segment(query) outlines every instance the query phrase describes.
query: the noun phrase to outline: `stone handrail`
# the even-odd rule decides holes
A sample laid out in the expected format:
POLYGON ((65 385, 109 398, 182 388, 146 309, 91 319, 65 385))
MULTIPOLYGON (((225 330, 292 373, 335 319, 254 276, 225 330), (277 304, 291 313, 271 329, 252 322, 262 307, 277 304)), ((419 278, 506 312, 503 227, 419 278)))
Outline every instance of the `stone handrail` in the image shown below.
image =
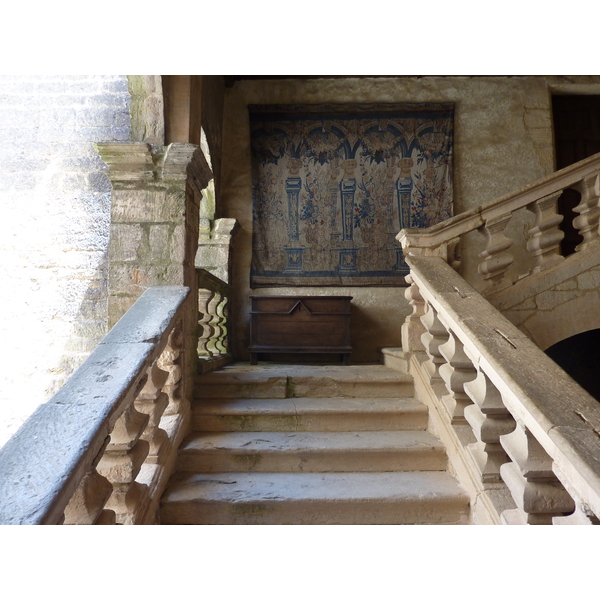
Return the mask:
POLYGON ((172 470, 177 450, 189 420, 188 401, 182 392, 184 325, 190 297, 188 287, 167 286, 149 288, 109 332, 88 358, 50 400, 39 407, 0 451, 0 524, 154 524, 159 500, 172 470))
POLYGON ((207 372, 228 364, 231 360, 229 349, 229 341, 227 321, 227 306, 230 298, 231 286, 205 269, 197 268, 196 270, 198 281, 198 320, 199 330, 197 351, 198 355, 198 368, 201 373, 207 372))
MULTIPOLYGON (((572 222, 584 239, 575 250, 579 251, 599 241, 598 225, 600 218, 600 153, 567 167, 516 192, 510 193, 428 228, 422 229, 403 229, 397 236, 406 254, 440 256, 456 269, 460 268, 460 259, 455 256, 455 250, 463 235, 476 230, 486 237, 486 249, 479 255, 482 260, 478 265, 478 271, 485 281, 481 292, 487 296, 510 286, 513 282, 506 274, 514 259, 511 247, 515 241, 508 237, 504 233, 515 211, 526 208, 535 215, 535 223, 523 237, 517 241, 531 257, 534 266, 531 272, 539 272, 555 265, 565 258, 561 255, 560 244, 564 234, 558 227, 564 218, 557 213, 557 200, 565 189, 573 189, 581 193, 581 201, 574 211, 579 214, 572 222)), ((521 279, 527 273, 518 273, 514 279, 521 279)))
POLYGON ((411 329, 411 371, 414 375, 417 393, 429 406, 436 431, 444 441, 460 481, 471 494, 475 522, 500 524, 598 524, 600 515, 600 404, 580 387, 527 337, 515 327, 440 257, 409 255, 406 259, 410 267, 410 299, 414 310, 403 327, 411 329))

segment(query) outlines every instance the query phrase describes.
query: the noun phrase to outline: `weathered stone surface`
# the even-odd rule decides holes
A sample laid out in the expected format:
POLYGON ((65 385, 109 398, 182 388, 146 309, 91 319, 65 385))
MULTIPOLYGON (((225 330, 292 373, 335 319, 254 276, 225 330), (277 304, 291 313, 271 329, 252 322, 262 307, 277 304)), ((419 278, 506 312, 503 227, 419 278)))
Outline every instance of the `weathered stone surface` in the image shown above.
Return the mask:
POLYGON ((189 472, 230 472, 249 471, 272 472, 371 472, 427 470, 432 471, 444 471, 447 465, 445 451, 439 440, 426 431, 276 432, 256 432, 202 432, 188 438, 179 451, 178 470, 189 472))
MULTIPOLYGON (((600 408, 597 402, 579 386, 529 339, 519 332, 480 296, 471 294, 458 275, 438 257, 414 257, 407 258, 411 266, 411 277, 419 284, 421 293, 433 306, 447 326, 461 339, 472 362, 492 383, 505 406, 519 425, 515 431, 501 437, 500 443, 514 462, 501 465, 500 473, 522 514, 509 510, 502 513, 503 522, 551 523, 552 515, 574 511, 572 498, 579 498, 595 511, 600 509, 600 471, 593 456, 599 454, 600 408), (456 294, 444 291, 453 287, 456 294)), ((437 392, 430 394, 435 404, 437 392)), ((475 428, 478 423, 468 422, 475 428)))
POLYGON ((193 263, 198 241, 198 207, 195 195, 186 185, 188 167, 197 157, 197 147, 192 144, 171 144, 166 147, 154 147, 144 143, 106 144, 101 147, 102 154, 110 168, 109 174, 114 184, 112 199, 112 235, 108 252, 109 272, 109 295, 108 302, 109 326, 119 317, 123 296, 137 298, 144 290, 153 285, 189 285, 195 288, 193 263), (149 168, 150 178, 143 175, 149 168))
POLYGON ((274 398, 297 397, 390 397, 394 396, 405 397, 412 393, 412 377, 380 365, 330 366, 294 365, 262 365, 255 367, 238 364, 223 368, 222 370, 197 377, 196 397, 228 397, 232 398, 249 397, 274 398))
POLYGON ((148 289, 138 300, 135 304, 120 320, 117 327, 112 329, 101 342, 101 346, 114 344, 135 343, 158 340, 169 325, 173 317, 189 293, 189 288, 177 286, 162 286, 148 289))
POLYGON ((129 224, 113 223, 111 226, 111 239, 112 251, 114 260, 128 262, 132 262, 138 260, 138 247, 140 246, 144 233, 140 224, 129 224))
POLYGON ((586 272, 582 273, 577 276, 577 286, 580 290, 597 289, 600 287, 600 270, 596 268, 586 272))
POLYGON ((545 350, 554 344, 576 334, 595 329, 600 328, 600 296, 594 291, 580 294, 573 297, 567 302, 555 305, 550 304, 545 311, 538 311, 524 322, 523 328, 541 349, 545 350))
POLYGON ((166 203, 164 199, 165 192, 159 185, 149 190, 141 189, 135 189, 121 190, 117 193, 113 192, 112 201, 112 220, 116 223, 168 223, 181 221, 184 209, 182 204, 166 203))
POLYGON ((74 77, 55 75, 0 76, 0 129, 5 142, 0 152, 0 189, 2 194, 3 218, 0 224, 0 261, 2 273, 0 336, 10 342, 11 350, 4 359, 0 399, 0 446, 4 443, 36 406, 48 399, 82 361, 91 347, 101 339, 107 328, 107 266, 105 258, 108 245, 110 216, 110 183, 105 172, 106 168, 92 143, 129 138, 129 98, 126 75, 85 75, 74 77), (94 325, 85 331, 78 327, 76 319, 83 319, 94 325), (81 341, 65 347, 72 334, 81 341))
POLYGON ((150 343, 100 345, 49 402, 39 407, 36 411, 0 451, 0 470, 3 475, 0 481, 0 523, 31 524, 51 521, 59 515, 62 508, 55 509, 63 500, 63 507, 96 456, 110 431, 119 402, 143 372, 143 366, 152 348, 150 343))
MULTIPOLYGON (((148 290, 135 306, 111 331, 70 378, 47 403, 39 407, 0 452, 0 523, 54 523, 59 521, 66 504, 98 457, 99 452, 120 416, 131 410, 130 406, 139 390, 139 385, 146 373, 151 355, 190 290, 171 287, 148 290)), ((120 430, 115 429, 113 447, 118 450, 129 447, 143 432, 148 415, 140 415, 142 420, 133 439, 119 440, 120 430)), ((147 442, 143 442, 135 468, 140 466, 147 453, 147 442)), ((133 468, 117 461, 125 470, 133 468)))
POLYGON ((404 373, 408 373, 408 357, 401 347, 399 348, 382 348, 381 350, 384 366, 404 373))
MULTIPOLYGON (((407 379, 406 375, 382 366, 340 367, 297 365, 268 365, 248 366, 240 364, 197 378, 197 396, 209 396, 195 401, 193 422, 196 429, 182 444, 178 460, 178 473, 163 498, 161 520, 164 524, 187 523, 285 524, 290 523, 323 524, 350 523, 468 523, 467 495, 443 471, 446 466, 446 454, 438 439, 426 430, 427 418, 423 405, 411 398, 352 397, 357 388, 368 389, 369 378, 373 387, 407 379), (347 394, 327 398, 324 380, 330 387, 345 383, 347 394), (275 399, 275 388, 288 394, 288 399, 275 399), (311 398, 303 396, 303 388, 319 393, 311 398), (264 392, 267 398, 258 400, 256 392, 264 392), (294 384, 299 376, 302 385, 294 384), (203 389, 209 380, 210 390, 203 389)), ((379 391, 369 390, 369 396, 379 396, 379 391)))
POLYGON ((157 75, 129 75, 128 80, 129 92, 131 96, 131 139, 137 141, 158 145, 164 144, 164 105, 162 93, 161 78, 157 75))
POLYGON ((387 473, 238 473, 225 474, 194 474, 173 483, 166 493, 161 513, 161 523, 166 524, 442 524, 464 524, 468 522, 467 500, 464 492, 448 474, 442 472, 432 473, 407 472, 387 473))
POLYGON ((194 404, 192 416, 192 427, 197 431, 350 431, 393 430, 424 430, 427 426, 427 411, 423 404, 411 398, 291 398, 287 399, 263 399, 204 400, 194 404))
MULTIPOLYGON (((62 496, 65 506, 69 496, 69 488, 73 493, 77 486, 77 475, 83 476, 86 468, 81 464, 82 456, 86 457, 88 466, 102 446, 102 430, 97 427, 105 423, 110 409, 104 404, 61 404, 49 403, 39 407, 30 418, 0 451, 0 469, 3 475, 0 481, 2 500, 0 504, 0 524, 42 524, 48 519, 51 523, 60 517, 61 508, 55 509, 55 505, 62 496)), ((104 425, 104 435, 108 435, 108 428, 104 425)))

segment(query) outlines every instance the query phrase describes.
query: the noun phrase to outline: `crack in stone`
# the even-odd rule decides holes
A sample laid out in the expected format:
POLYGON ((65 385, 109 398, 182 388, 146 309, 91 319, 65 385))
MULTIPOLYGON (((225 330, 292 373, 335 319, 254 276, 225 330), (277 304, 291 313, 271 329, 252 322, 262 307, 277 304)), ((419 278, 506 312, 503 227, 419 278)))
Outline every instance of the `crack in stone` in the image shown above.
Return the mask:
POLYGON ((502 333, 499 329, 495 328, 494 331, 497 333, 504 339, 515 349, 517 349, 517 347, 509 338, 506 334, 502 333))
POLYGON ((299 417, 298 413, 297 408, 293 399, 291 401, 294 408, 295 414, 295 421, 296 431, 300 430, 299 429, 299 417))
POLYGON ((590 426, 597 437, 598 436, 600 439, 600 431, 597 430, 592 424, 582 413, 578 411, 574 411, 577 416, 586 424, 590 426))

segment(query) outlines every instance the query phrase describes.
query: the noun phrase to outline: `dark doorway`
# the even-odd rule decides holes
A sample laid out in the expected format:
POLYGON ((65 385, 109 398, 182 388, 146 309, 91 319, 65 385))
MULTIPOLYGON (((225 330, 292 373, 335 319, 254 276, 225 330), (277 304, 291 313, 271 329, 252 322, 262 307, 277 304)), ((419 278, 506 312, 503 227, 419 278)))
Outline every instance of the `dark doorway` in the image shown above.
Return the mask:
MULTIPOLYGON (((552 100, 557 170, 561 169, 600 152, 600 96, 590 95, 553 95, 552 100)), ((583 239, 572 225, 572 221, 578 215, 573 210, 581 200, 580 194, 574 190, 565 190, 558 202, 558 212, 564 216, 561 228, 565 234, 561 247, 562 255, 567 256, 573 253, 576 247, 583 239)))
POLYGON ((600 328, 573 336, 555 344, 546 350, 546 354, 574 379, 586 391, 600 402, 600 328))

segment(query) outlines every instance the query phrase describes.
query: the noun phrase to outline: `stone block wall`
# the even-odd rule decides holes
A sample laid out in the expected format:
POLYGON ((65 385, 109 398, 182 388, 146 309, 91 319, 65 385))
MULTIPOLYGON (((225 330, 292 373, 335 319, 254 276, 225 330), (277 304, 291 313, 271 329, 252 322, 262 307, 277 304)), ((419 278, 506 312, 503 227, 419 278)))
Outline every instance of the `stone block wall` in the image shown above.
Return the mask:
POLYGON ((96 144, 100 154, 107 165, 112 186, 110 240, 108 250, 108 326, 112 327, 148 287, 159 285, 188 286, 191 291, 184 316, 183 397, 190 397, 197 365, 195 360, 197 343, 198 287, 195 260, 198 247, 199 227, 199 209, 205 189, 213 175, 201 148, 193 144, 173 143, 166 146, 155 146, 142 142, 96 144))
POLYGON ((123 141, 130 139, 130 95, 126 76, 82 76, 0 76, 0 198, 2 209, 0 224, 0 338, 3 342, 0 375, 0 446, 7 440, 34 409, 59 389, 74 369, 81 363, 107 331, 107 251, 109 238, 111 185, 92 142, 123 141))
POLYGON ((522 281, 492 297, 490 301, 507 318, 544 350, 561 341, 584 332, 600 328, 600 256, 597 250, 592 249, 572 255, 557 265, 540 273, 531 275, 522 281))
MULTIPOLYGON (((249 329, 249 294, 336 294, 353 296, 352 341, 354 349, 352 361, 371 362, 379 360, 381 346, 401 346, 401 326, 410 309, 402 288, 365 287, 323 288, 313 287, 249 289, 249 280, 252 246, 252 187, 248 104, 450 102, 455 104, 454 179, 454 214, 462 212, 521 188, 554 171, 554 160, 551 99, 553 93, 600 94, 600 78, 596 76, 535 76, 495 77, 442 76, 438 77, 416 77, 281 79, 239 81, 226 90, 224 121, 221 200, 219 216, 235 218, 240 224, 233 261, 233 281, 232 316, 236 339, 234 350, 236 359, 248 359, 249 329)), ((477 265, 477 254, 484 249, 484 237, 475 232, 467 235, 462 249, 464 265, 477 265)), ((531 215, 527 214, 510 225, 519 232, 530 227, 531 215)))
POLYGON ((97 144, 99 152, 108 166, 112 187, 110 238, 108 253, 108 323, 111 328, 146 289, 154 285, 184 285, 194 288, 196 275, 194 261, 198 243, 199 209, 202 187, 212 175, 200 149, 192 144, 174 144, 159 147, 140 142, 136 143, 97 144), (192 175, 187 182, 189 163, 192 169, 201 173, 199 178, 192 175))
POLYGON ((153 285, 180 284, 184 283, 183 266, 184 212, 185 204, 182 193, 178 190, 169 190, 167 186, 155 186, 145 190, 118 190, 113 193, 113 221, 111 228, 109 274, 109 323, 111 327, 147 288, 153 285))

